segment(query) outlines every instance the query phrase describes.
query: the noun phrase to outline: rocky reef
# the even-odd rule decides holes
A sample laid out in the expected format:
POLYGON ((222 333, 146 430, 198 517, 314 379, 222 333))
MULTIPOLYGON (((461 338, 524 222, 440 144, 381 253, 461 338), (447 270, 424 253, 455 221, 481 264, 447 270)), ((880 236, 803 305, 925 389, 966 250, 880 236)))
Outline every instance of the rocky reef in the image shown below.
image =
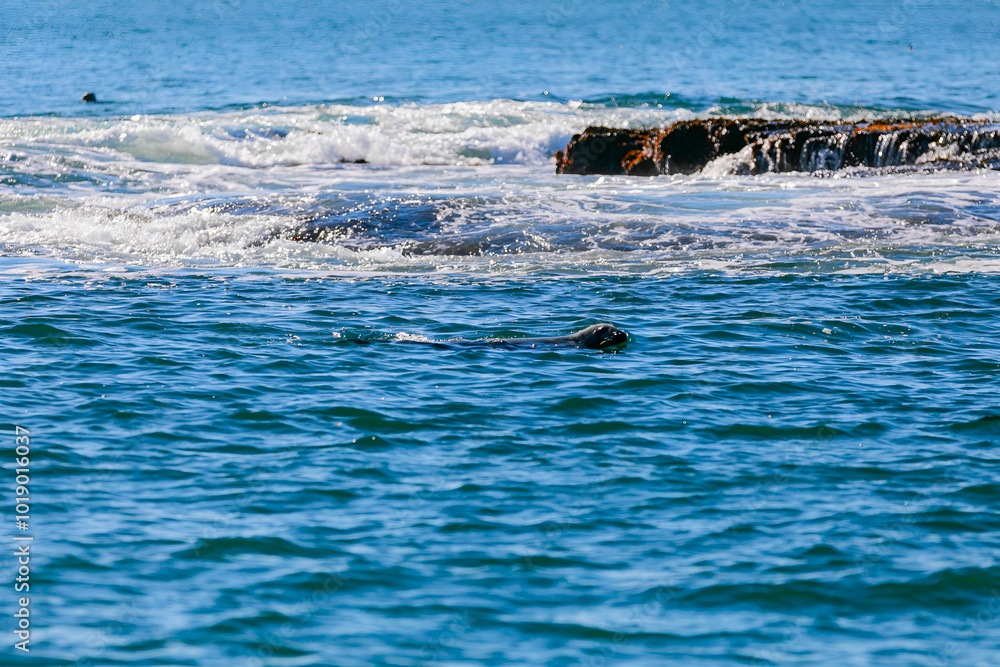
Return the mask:
POLYGON ((649 176, 665 174, 691 174, 702 170, 711 163, 724 173, 755 174, 770 172, 825 172, 854 167, 869 168, 1000 168, 1000 124, 950 117, 916 120, 887 120, 845 123, 797 120, 771 120, 736 118, 714 118, 678 122, 663 129, 622 129, 591 127, 572 137, 565 150, 556 152, 558 174, 603 174, 649 176))

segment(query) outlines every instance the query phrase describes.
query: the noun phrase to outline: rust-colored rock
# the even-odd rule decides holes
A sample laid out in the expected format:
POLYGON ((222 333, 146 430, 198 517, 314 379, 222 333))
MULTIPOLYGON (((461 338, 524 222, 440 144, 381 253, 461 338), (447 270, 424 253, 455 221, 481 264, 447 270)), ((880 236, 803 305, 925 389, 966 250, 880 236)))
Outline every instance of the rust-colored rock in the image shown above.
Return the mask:
POLYGON ((1000 167, 1000 125, 956 118, 938 118, 919 120, 882 120, 870 122, 844 123, 786 120, 775 121, 737 118, 712 118, 679 122, 662 129, 622 129, 591 127, 572 138, 565 150, 556 152, 558 174, 609 174, 647 176, 698 172, 715 159, 732 155, 731 171, 744 174, 798 171, 830 171, 851 167, 879 168, 918 165, 949 167, 1000 167))
POLYGON ((557 173, 627 173, 637 175, 655 175, 659 173, 656 163, 657 159, 653 152, 656 148, 655 143, 650 141, 650 131, 644 130, 615 129, 603 127, 589 127, 583 135, 574 135, 564 155, 563 151, 557 152, 557 159, 561 165, 565 159, 574 168, 562 171, 557 168, 557 173), (586 136, 582 142, 574 143, 580 136, 586 136))

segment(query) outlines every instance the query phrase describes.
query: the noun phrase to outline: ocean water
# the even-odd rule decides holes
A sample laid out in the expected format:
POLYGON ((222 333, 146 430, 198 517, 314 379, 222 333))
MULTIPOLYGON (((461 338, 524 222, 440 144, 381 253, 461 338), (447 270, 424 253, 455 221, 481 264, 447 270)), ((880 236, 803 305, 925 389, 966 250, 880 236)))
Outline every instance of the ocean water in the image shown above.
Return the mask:
POLYGON ((996 665, 1000 660, 1000 174, 994 171, 884 171, 738 176, 721 160, 698 175, 647 178, 555 175, 554 153, 588 125, 647 127, 714 115, 853 120, 955 114, 1000 121, 1000 8, 992 2, 433 2, 219 2, 7 4, 0 8, 0 421, 3 425, 7 553, 31 536, 30 654, 15 648, 17 557, 4 559, 4 664, 86 666, 624 665, 996 665), (617 354, 559 347, 433 346, 425 341, 562 335, 608 321, 633 335, 617 354), (30 530, 15 528, 15 426, 30 430, 30 530))

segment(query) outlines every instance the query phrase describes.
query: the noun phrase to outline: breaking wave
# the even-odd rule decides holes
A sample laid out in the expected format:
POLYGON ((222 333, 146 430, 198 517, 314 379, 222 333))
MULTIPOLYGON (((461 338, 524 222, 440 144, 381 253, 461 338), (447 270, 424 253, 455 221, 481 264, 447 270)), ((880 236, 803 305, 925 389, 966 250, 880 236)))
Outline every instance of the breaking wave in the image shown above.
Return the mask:
POLYGON ((130 159, 145 163, 215 164, 260 168, 279 165, 325 165, 361 161, 375 165, 416 165, 547 164, 575 133, 592 124, 619 127, 661 127, 675 121, 737 113, 760 119, 797 119, 823 121, 853 121, 912 116, 913 112, 864 108, 763 103, 716 104, 698 113, 675 105, 668 94, 659 99, 649 94, 634 99, 555 102, 500 100, 427 105, 407 104, 375 104, 368 106, 337 104, 296 107, 267 107, 183 115, 135 115, 116 119, 37 117, 0 119, 0 142, 8 150, 7 162, 22 153, 46 150, 79 155, 93 160, 130 159))
MULTIPOLYGON (((846 174, 821 179, 802 174, 735 175, 731 165, 716 163, 697 174, 644 179, 616 176, 563 177, 553 173, 554 153, 586 126, 661 127, 676 120, 735 111, 732 103, 694 111, 648 95, 639 100, 524 102, 505 100, 434 105, 388 104, 258 108, 184 115, 117 118, 8 118, 0 123, 0 253, 75 262, 133 266, 266 266, 339 271, 672 271, 676 270, 867 271, 996 271, 1000 227, 995 202, 1000 194, 1000 175, 990 171, 846 174)), ((902 111, 753 103, 737 111, 757 117, 847 121, 902 116, 902 111)))

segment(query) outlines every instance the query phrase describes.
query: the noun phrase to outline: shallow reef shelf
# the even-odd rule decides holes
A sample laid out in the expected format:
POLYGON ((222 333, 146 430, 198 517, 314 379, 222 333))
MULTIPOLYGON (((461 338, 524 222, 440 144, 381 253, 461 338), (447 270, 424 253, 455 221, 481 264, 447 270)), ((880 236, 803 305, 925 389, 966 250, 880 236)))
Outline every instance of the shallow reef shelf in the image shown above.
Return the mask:
POLYGON ((890 167, 927 166, 933 168, 998 168, 1000 164, 1000 124, 950 117, 919 120, 887 120, 847 123, 837 123, 797 120, 770 120, 739 118, 713 118, 678 122, 660 129, 622 129, 594 126, 572 137, 565 150, 557 151, 557 174, 602 174, 647 176, 696 173, 717 160, 723 172, 739 174, 757 174, 770 172, 831 171, 853 167, 883 168, 890 167))

